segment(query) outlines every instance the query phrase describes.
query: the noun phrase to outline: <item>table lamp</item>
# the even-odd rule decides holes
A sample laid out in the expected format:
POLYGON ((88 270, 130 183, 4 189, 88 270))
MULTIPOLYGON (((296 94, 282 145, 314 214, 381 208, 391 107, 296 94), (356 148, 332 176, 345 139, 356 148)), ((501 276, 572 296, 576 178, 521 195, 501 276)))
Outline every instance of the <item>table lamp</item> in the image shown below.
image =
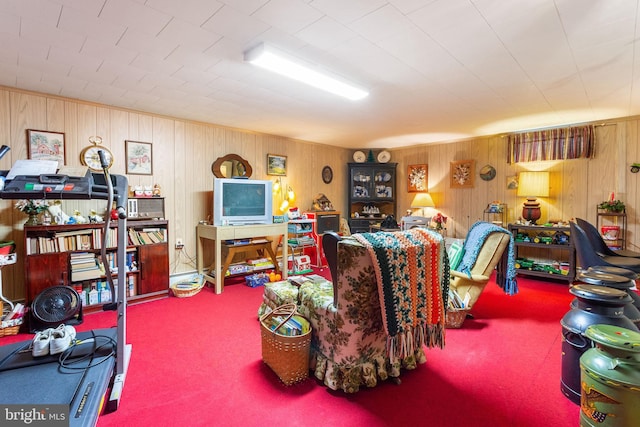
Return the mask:
POLYGON ((541 216, 540 204, 537 202, 536 197, 549 197, 549 172, 520 172, 519 177, 517 196, 523 196, 528 200, 523 204, 522 218, 534 224, 541 216))
POLYGON ((424 216, 424 208, 435 208, 435 205, 429 193, 418 193, 414 198, 411 204, 411 209, 422 209, 422 216, 424 216))

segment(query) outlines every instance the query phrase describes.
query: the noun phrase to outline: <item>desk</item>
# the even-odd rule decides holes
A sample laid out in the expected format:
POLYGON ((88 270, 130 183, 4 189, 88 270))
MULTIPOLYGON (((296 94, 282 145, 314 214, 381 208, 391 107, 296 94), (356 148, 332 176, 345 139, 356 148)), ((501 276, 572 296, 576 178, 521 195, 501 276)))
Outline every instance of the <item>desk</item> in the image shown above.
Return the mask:
MULTIPOLYGON (((215 284, 215 293, 218 294, 222 293, 224 285, 224 275, 227 271, 222 271, 222 241, 227 240, 251 238, 270 236, 283 236, 282 241, 282 264, 280 268, 283 280, 287 278, 287 223, 281 223, 277 224, 268 224, 233 226, 218 226, 198 224, 196 231, 197 237, 196 241, 197 247, 197 270, 199 274, 203 274, 205 280, 215 284), (203 249, 203 239, 214 240, 215 244, 214 257, 215 255, 214 268, 214 276, 204 274, 203 249)), ((251 245, 243 245, 244 249, 251 245)))

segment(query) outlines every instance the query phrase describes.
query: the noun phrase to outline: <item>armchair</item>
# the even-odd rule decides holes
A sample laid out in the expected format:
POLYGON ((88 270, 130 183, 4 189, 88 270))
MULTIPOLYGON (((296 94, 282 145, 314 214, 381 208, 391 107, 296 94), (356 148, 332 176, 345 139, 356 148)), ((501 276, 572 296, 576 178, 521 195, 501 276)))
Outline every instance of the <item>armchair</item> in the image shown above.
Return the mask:
MULTIPOLYGON (((448 289, 448 281, 446 255, 442 236, 430 231, 418 229, 400 232, 356 234, 337 242, 337 268, 333 283, 303 283, 299 289, 300 303, 299 312, 311 321, 313 333, 311 352, 311 367, 316 377, 331 389, 352 393, 357 392, 362 385, 373 388, 379 380, 399 377, 402 368, 413 369, 426 360, 423 346, 444 346, 444 311, 448 289), (401 233, 410 233, 423 239, 422 250, 418 249, 415 256, 421 266, 414 276, 422 278, 421 283, 431 292, 423 292, 404 283, 415 292, 406 291, 400 299, 417 312, 430 311, 428 320, 412 327, 416 334, 403 334, 399 328, 395 335, 389 332, 389 317, 393 317, 386 301, 388 289, 383 287, 385 297, 380 297, 380 274, 393 275, 380 262, 362 240, 366 235, 379 237, 386 236, 393 240, 401 233)), ((412 261, 408 261, 412 268, 417 264, 412 261)))
POLYGON ((467 300, 466 308, 471 309, 478 299, 489 280, 492 273, 500 261, 501 264, 498 269, 497 282, 509 295, 517 292, 517 287, 515 281, 515 271, 513 265, 513 238, 510 232, 500 227, 484 222, 477 222, 470 230, 465 240, 464 247, 464 255, 460 266, 452 266, 450 288, 456 292, 462 300, 467 300))

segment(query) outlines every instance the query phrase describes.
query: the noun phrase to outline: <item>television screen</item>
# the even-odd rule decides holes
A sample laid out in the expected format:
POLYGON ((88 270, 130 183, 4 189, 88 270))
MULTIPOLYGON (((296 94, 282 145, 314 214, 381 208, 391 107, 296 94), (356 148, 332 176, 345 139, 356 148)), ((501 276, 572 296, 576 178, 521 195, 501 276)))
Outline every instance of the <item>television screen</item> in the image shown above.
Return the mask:
POLYGON ((272 224, 272 182, 268 180, 259 180, 224 178, 214 178, 214 196, 213 201, 214 225, 220 226, 225 225, 272 224))
POLYGON ((223 215, 228 217, 249 216, 260 216, 265 214, 265 186, 261 183, 252 183, 248 182, 243 185, 239 185, 235 182, 223 183, 222 189, 223 193, 223 215))

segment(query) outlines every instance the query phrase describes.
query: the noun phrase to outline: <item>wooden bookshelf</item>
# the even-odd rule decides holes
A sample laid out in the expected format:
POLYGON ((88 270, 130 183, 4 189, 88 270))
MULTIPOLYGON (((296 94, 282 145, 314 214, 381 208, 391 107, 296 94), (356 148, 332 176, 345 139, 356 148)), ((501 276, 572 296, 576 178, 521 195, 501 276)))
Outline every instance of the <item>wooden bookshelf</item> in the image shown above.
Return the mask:
POLYGON ((104 243, 103 224, 46 225, 28 226, 24 227, 25 245, 25 277, 26 303, 28 304, 41 292, 50 286, 63 285, 74 287, 82 297, 83 305, 86 312, 99 311, 110 295, 104 290, 108 289, 105 272, 108 267, 118 287, 122 279, 127 289, 127 302, 132 303, 168 297, 169 274, 168 221, 141 220, 127 223, 127 231, 128 241, 124 269, 117 266, 117 224, 112 225, 108 231, 106 243, 106 260, 102 260, 101 249, 104 243))

